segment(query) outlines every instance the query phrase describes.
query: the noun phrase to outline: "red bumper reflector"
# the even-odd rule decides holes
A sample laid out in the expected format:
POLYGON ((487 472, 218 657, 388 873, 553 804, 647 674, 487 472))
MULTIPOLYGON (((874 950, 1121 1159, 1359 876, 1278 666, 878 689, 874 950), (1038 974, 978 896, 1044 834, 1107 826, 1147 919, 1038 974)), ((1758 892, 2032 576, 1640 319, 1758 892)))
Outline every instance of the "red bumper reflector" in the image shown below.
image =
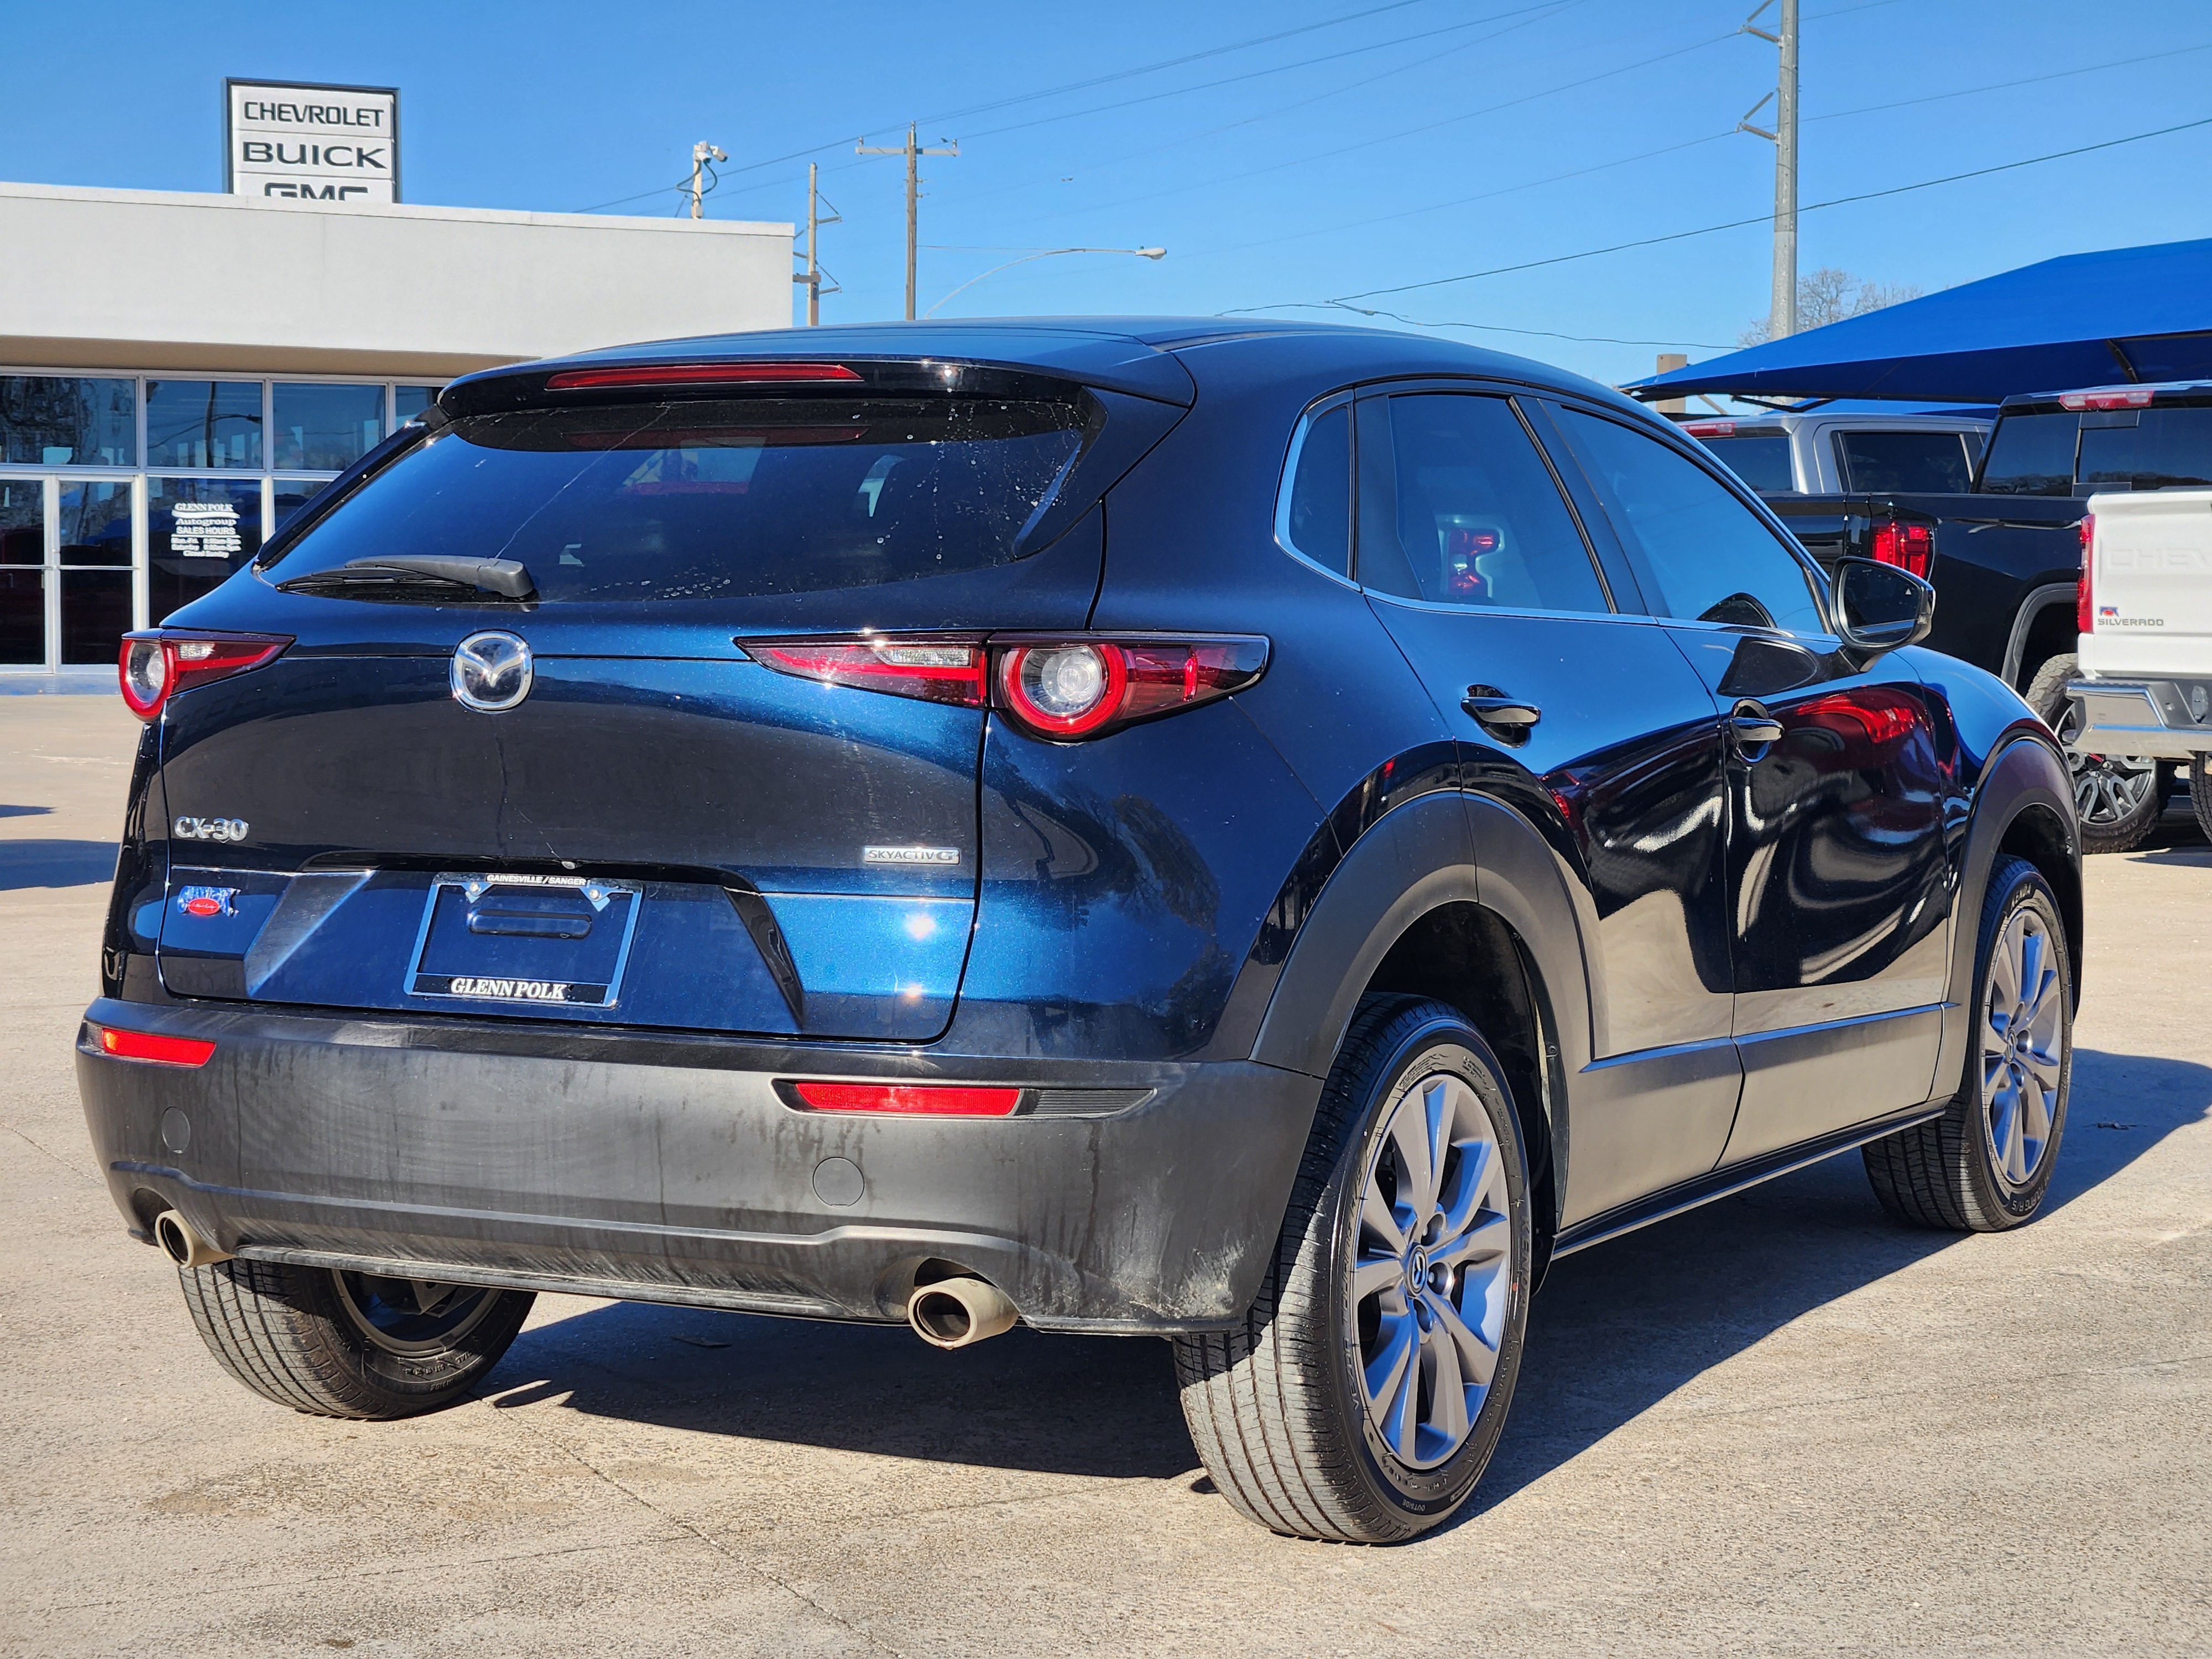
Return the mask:
POLYGON ((118 1058, 191 1067, 204 1066, 216 1051, 216 1042, 156 1034, 125 1030, 94 1025, 92 1029, 101 1053, 118 1058))
POLYGON ((807 1109, 820 1111, 984 1116, 1010 1115, 1018 1108, 1023 1091, 1020 1088, 842 1083, 802 1081, 787 1085, 807 1109))
POLYGON ((675 364, 564 371, 550 376, 545 385, 549 392, 680 386, 858 382, 862 377, 847 366, 831 363, 743 362, 711 364, 675 364))

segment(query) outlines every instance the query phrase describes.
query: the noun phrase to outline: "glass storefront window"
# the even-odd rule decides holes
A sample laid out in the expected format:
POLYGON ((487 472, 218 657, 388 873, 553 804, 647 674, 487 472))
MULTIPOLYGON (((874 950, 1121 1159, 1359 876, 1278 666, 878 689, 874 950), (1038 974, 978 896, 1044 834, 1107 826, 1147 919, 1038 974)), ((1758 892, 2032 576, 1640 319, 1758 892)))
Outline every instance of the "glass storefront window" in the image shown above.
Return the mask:
POLYGON ((0 375, 0 458, 9 463, 52 465, 137 465, 136 382, 130 379, 0 375))
POLYGON ((44 572, 37 568, 0 567, 0 664, 12 666, 43 665, 45 659, 44 639, 44 572))
POLYGON ((37 566, 44 563, 44 530, 43 481, 33 478, 0 478, 0 566, 37 566))
POLYGON ((60 493, 60 565, 129 566, 132 562, 131 488, 127 481, 65 483, 60 493))
POLYGON ((262 384, 258 381, 151 380, 147 381, 147 444, 149 465, 258 470, 262 467, 262 384))
POLYGON ((208 592, 251 561, 263 543, 259 482, 155 477, 148 479, 149 555, 149 623, 157 626, 176 610, 208 592))
POLYGON ((274 491, 272 534, 325 487, 329 479, 276 479, 274 491))
POLYGON ((131 572, 128 569, 66 570, 57 573, 61 584, 61 661, 64 665, 113 665, 118 660, 120 638, 131 626, 131 572))
POLYGON ((339 471, 360 458, 384 436, 385 388, 382 385, 334 385, 278 381, 273 384, 273 463, 276 467, 339 471))
POLYGON ((394 419, 397 423, 403 423, 416 416, 423 413, 434 401, 441 388, 436 386, 400 385, 394 387, 394 419))

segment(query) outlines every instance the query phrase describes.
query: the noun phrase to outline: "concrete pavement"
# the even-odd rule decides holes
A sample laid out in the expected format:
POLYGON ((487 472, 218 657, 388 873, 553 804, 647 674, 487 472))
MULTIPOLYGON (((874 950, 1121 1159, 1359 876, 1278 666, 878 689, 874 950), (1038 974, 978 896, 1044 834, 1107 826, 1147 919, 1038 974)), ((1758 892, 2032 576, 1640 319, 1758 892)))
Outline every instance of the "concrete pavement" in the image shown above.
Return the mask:
POLYGON ((1164 1344, 1013 1334, 964 1354, 936 1353, 906 1334, 548 1296, 478 1400, 392 1425, 299 1417, 243 1392, 201 1349, 165 1261, 124 1234, 87 1147, 70 1069, 70 1036, 93 988, 96 940, 135 723, 113 697, 0 699, 0 1651, 27 1654, 433 1655, 1984 1653, 2195 1654, 2212 1651, 2212 860, 2185 811, 2141 854, 2093 860, 2076 1091, 2052 1203, 2031 1227, 1966 1240, 1896 1229, 1873 1203, 1854 1154, 1571 1259, 1538 1297, 1515 1416, 1473 1513, 1441 1534, 1394 1551, 1293 1543, 1249 1527, 1209 1492, 1181 1422, 1164 1344))

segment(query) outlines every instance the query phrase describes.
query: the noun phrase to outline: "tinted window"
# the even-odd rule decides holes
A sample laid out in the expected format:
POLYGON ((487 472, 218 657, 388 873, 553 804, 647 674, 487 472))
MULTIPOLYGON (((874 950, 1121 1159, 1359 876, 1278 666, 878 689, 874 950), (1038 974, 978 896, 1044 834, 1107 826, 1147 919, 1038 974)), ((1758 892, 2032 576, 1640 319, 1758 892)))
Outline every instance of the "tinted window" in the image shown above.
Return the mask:
POLYGON ((439 388, 434 386, 400 385, 394 388, 394 417, 396 422, 402 423, 426 410, 435 400, 439 388))
POLYGON ((2083 486, 2142 490, 2212 483, 2212 408, 2153 408, 2108 416, 2083 416, 2080 437, 2079 477, 2083 486), (2130 424, 2106 425, 2104 421, 2124 419, 2128 415, 2140 417, 2130 424))
POLYGON ((1363 582, 1383 592, 1441 603, 1570 611, 1607 611, 1609 607, 1582 538, 1550 472, 1510 404, 1504 398, 1449 393, 1392 396, 1387 404, 1395 512, 1389 520, 1363 520, 1358 571, 1363 582))
POLYGON ((1795 492, 1796 488, 1790 440, 1785 434, 1704 439, 1703 442, 1749 487, 1763 493, 1795 492))
POLYGON ((385 390, 381 385, 329 385, 278 381, 272 386, 273 463, 276 467, 341 471, 380 441, 384 433, 385 390))
POLYGON ((136 383, 129 379, 82 379, 42 376, 0 376, 0 458, 10 463, 56 465, 130 465, 137 463, 136 383))
POLYGON ((1846 489, 1936 493, 1963 493, 1971 487, 1971 462, 1964 441, 1958 434, 1934 431, 1844 431, 1835 434, 1836 449, 1846 489))
POLYGON ((1351 507, 1350 405, 1341 405, 1316 416, 1307 427, 1296 460, 1282 530, 1287 542, 1303 556, 1339 574, 1348 574, 1351 507))
POLYGON ((2057 495, 2072 494, 2079 415, 2063 412, 2001 416, 1994 429, 1980 489, 1985 493, 2057 495))
POLYGON ((64 565, 128 566, 132 562, 131 487, 127 482, 65 483, 59 492, 60 540, 58 562, 64 565))
POLYGON ((1606 503, 1650 601, 1660 614, 1684 619, 1773 627, 1802 633, 1826 632, 1812 586, 1801 563, 1748 507, 1705 471, 1671 447, 1618 423, 1570 409, 1561 410, 1562 423, 1606 503))
POLYGON ((1080 446, 1082 411, 1073 405, 993 399, 919 399, 702 401, 488 415, 463 419, 387 466, 303 538, 271 572, 279 581, 392 551, 520 560, 546 601, 732 598, 867 586, 989 566, 1012 559, 1021 531, 1044 504, 1080 446))
POLYGON ((260 468, 262 465, 262 384, 258 381, 240 382, 151 380, 147 383, 148 460, 151 465, 203 468, 260 468))

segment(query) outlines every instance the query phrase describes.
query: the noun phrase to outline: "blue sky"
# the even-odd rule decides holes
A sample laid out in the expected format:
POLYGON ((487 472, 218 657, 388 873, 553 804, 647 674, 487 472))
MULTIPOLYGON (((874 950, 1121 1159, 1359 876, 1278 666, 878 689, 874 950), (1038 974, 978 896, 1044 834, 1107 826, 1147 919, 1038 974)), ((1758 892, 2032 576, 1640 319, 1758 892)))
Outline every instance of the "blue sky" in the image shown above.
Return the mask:
MULTIPOLYGON (((1168 247, 1164 262, 1088 255, 1042 259, 978 283, 943 314, 1213 312, 1328 300, 1757 216, 1771 209, 1772 148, 1729 129, 1774 82, 1774 48, 1735 29, 1756 0, 1227 0, 1046 8, 1027 0, 908 5, 414 4, 306 8, 233 3, 216 8, 119 4, 15 9, 8 29, 8 98, 0 103, 0 179, 170 191, 220 189, 223 76, 398 85, 410 201, 569 211, 674 184, 700 138, 730 152, 709 216, 786 222, 803 216, 805 160, 846 221, 824 233, 824 262, 845 289, 824 302, 825 321, 894 318, 902 303, 901 164, 852 154, 854 137, 890 143, 916 118, 925 143, 960 142, 962 155, 927 163, 921 303, 1025 251, 1068 246, 1168 247)), ((2212 117, 2212 4, 2200 0, 1804 0, 1802 202, 1878 191, 2212 117)), ((1933 290, 2063 252, 2212 235, 2212 126, 1804 216, 1800 262, 1933 290)), ((1767 306, 1770 239, 1761 225, 1368 301, 1448 333, 1619 381, 1649 371, 1661 349, 1711 356, 1767 306)), ((679 198, 667 191, 611 210, 669 214, 679 198)))

